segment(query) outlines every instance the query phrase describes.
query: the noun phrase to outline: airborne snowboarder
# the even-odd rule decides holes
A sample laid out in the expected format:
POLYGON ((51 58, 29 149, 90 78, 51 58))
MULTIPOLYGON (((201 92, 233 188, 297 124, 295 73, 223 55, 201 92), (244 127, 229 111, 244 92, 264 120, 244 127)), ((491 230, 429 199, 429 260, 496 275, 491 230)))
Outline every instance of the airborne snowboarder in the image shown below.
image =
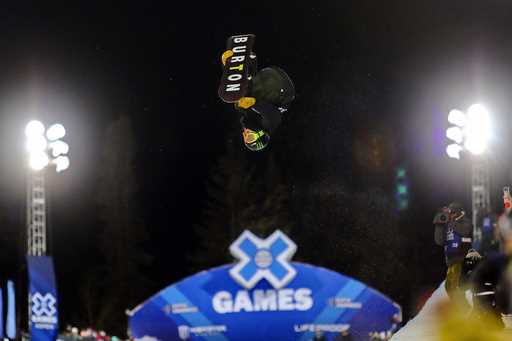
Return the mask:
MULTIPOLYGON (((253 151, 263 150, 268 145, 271 136, 281 123, 283 113, 287 111, 289 104, 295 99, 295 91, 293 83, 285 71, 275 66, 267 67, 257 72, 257 59, 255 54, 236 46, 238 52, 245 52, 245 56, 234 55, 233 49, 229 49, 222 54, 222 64, 230 70, 237 71, 246 70, 246 73, 230 74, 225 71, 224 76, 235 80, 246 75, 248 82, 246 89, 243 88, 243 78, 239 84, 227 84, 223 81, 219 90, 219 95, 224 101, 233 103, 236 110, 242 114, 240 121, 244 143, 247 148, 253 151), (232 66, 231 58, 238 58, 235 60, 245 63, 232 66), (234 90, 240 89, 238 97, 233 96, 234 90)), ((228 48, 233 41, 243 41, 243 36, 235 36, 228 39, 228 48)))

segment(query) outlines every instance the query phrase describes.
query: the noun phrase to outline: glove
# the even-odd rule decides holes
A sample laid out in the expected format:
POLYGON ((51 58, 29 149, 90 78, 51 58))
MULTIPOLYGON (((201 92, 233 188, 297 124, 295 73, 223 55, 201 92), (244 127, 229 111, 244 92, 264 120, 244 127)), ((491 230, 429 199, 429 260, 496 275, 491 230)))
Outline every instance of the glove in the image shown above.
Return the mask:
POLYGON ((234 54, 232 50, 227 50, 222 54, 221 58, 222 64, 225 65, 227 61, 227 59, 231 57, 234 54))
POLYGON ((243 97, 239 99, 237 105, 240 107, 244 109, 247 109, 251 107, 256 103, 256 99, 253 97, 243 97))
POLYGON ((474 261, 482 259, 482 257, 476 250, 472 249, 470 249, 466 255, 465 257, 466 259, 470 259, 474 261))

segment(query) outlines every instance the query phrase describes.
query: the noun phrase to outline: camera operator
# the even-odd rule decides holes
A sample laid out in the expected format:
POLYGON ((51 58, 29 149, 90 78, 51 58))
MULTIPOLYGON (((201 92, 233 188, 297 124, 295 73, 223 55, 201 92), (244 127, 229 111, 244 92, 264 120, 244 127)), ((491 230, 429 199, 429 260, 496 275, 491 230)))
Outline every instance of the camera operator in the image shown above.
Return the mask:
POLYGON ((447 268, 445 286, 447 293, 451 300, 456 302, 469 309, 469 305, 465 299, 463 290, 461 287, 461 280, 465 256, 471 248, 472 244, 473 227, 471 221, 465 216, 465 212, 461 204, 454 202, 447 207, 443 207, 436 215, 433 222, 435 229, 434 237, 436 244, 444 247, 444 251, 447 268))

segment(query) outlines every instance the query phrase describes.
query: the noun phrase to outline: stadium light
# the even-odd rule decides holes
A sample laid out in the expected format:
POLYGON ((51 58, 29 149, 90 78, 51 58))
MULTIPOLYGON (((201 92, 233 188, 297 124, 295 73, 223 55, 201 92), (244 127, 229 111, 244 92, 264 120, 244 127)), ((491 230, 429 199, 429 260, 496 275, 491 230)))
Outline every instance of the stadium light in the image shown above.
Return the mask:
POLYGON ((467 114, 468 122, 467 126, 465 128, 465 135, 467 136, 465 144, 465 148, 476 155, 482 154, 486 148, 491 135, 489 112, 481 104, 475 104, 470 107, 467 114))
POLYGON ((60 172, 67 169, 69 166, 70 162, 68 157, 66 156, 61 156, 63 155, 59 156, 52 162, 56 165, 56 171, 59 172, 60 172))
POLYGON ((35 153, 42 152, 46 150, 47 146, 47 142, 43 135, 34 135, 28 138, 27 139, 26 146, 27 150, 30 154, 35 153))
POLYGON ((69 166, 69 157, 63 156, 69 152, 69 148, 68 144, 60 140, 66 133, 64 126, 58 123, 53 125, 47 130, 42 122, 35 120, 28 122, 25 128, 26 142, 26 147, 28 154, 29 167, 36 171, 42 170, 50 164, 55 164, 57 172, 67 169, 69 166), (52 160, 49 155, 53 158, 52 160))
POLYGON ((47 138, 51 141, 55 141, 64 137, 66 133, 65 129, 62 124, 54 124, 47 130, 46 134, 47 138))
POLYGON ((450 145, 445 149, 450 158, 460 158, 460 153, 466 150, 475 155, 480 155, 486 151, 491 135, 491 129, 490 116, 488 111, 482 104, 473 104, 468 108, 467 113, 457 110, 450 110, 448 117, 448 122, 454 125, 446 129, 446 137, 456 143, 450 145))
POLYGON ((448 128, 446 132, 446 136, 451 140, 459 144, 463 141, 463 131, 459 127, 455 126, 448 128))
POLYGON ((458 144, 451 144, 446 147, 446 149, 447 155, 451 158, 460 159, 460 153, 462 152, 463 148, 463 147, 458 144))
POLYGON ((53 157, 57 157, 60 155, 67 154, 69 150, 69 145, 62 141, 59 140, 49 143, 49 148, 51 151, 53 157))
POLYGON ((54 124, 46 131, 44 124, 36 120, 28 122, 25 128, 26 143, 26 147, 29 170, 27 176, 27 254, 33 256, 41 256, 46 254, 47 248, 46 223, 46 190, 45 179, 46 175, 43 170, 50 165, 55 166, 56 171, 60 172, 69 168, 70 161, 67 155, 69 148, 68 144, 60 140, 66 133, 64 127, 60 124, 54 124))
POLYGON ((40 121, 34 120, 32 121, 31 121, 26 125, 25 132, 26 137, 29 139, 33 138, 35 136, 42 136, 44 133, 45 127, 40 121))
POLYGON ((30 167, 34 170, 39 171, 45 168, 49 163, 49 159, 47 154, 43 151, 38 151, 40 152, 34 152, 30 154, 29 163, 30 167))
POLYGON ((464 127, 466 123, 466 115, 462 112, 458 110, 452 110, 449 112, 448 119, 448 120, 450 123, 460 127, 464 127))

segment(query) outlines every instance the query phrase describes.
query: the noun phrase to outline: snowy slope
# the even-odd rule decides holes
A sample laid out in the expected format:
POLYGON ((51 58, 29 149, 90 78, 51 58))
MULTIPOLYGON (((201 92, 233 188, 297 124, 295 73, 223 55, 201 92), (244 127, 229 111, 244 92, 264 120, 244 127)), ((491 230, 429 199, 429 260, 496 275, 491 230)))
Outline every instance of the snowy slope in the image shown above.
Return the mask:
POLYGON ((419 313, 397 332, 390 340, 395 341, 431 341, 436 339, 436 307, 438 303, 448 299, 448 298, 445 288, 445 284, 444 280, 441 284, 433 293, 419 313))

